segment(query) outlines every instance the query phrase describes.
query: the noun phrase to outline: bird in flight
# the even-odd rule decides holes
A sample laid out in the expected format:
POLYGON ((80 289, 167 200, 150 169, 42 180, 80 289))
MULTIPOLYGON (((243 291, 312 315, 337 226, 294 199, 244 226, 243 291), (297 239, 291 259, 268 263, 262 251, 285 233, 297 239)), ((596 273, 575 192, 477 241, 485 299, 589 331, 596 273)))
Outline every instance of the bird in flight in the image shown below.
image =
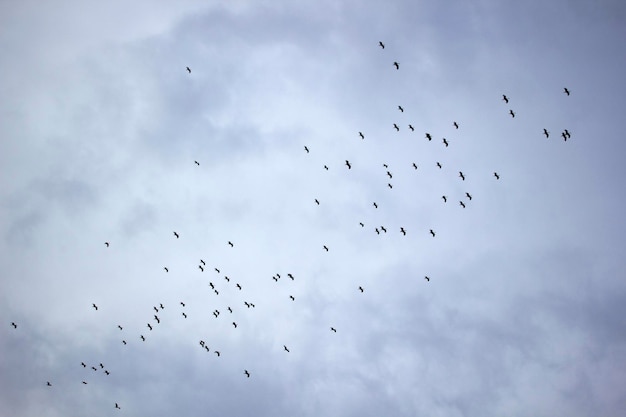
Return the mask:
POLYGON ((97 371, 97 368, 92 366, 92 369, 95 371, 97 371))
POLYGON ((464 205, 463 201, 461 201, 459 202, 462 207, 465 208, 465 203, 464 205))
POLYGON ((118 404, 119 403, 115 403, 115 408, 117 409, 121 409, 118 404))
POLYGON ((399 131, 399 128, 395 122, 393 125, 396 130, 399 131))
POLYGON ((375 232, 378 234, 380 234, 380 232, 378 228, 375 228, 375 232))
POLYGON ((364 140, 364 134, 361 132, 359 132, 359 134, 362 140, 363 138, 364 140))
POLYGON ((351 169, 351 165, 349 161, 347 160, 346 159, 345 164, 348 168, 349 169, 351 169))
POLYGON ((435 237, 435 232, 431 229, 430 228, 430 232, 433 237, 435 237))
POLYGON ((402 226, 400 229, 401 233, 406 236, 406 232, 404 228, 402 226))
POLYGON ((17 326, 15 322, 11 322, 11 324, 16 330, 17 326))
POLYGON ((315 202, 318 206, 320 204, 318 200, 319 199, 315 199, 315 202))
POLYGON ((561 136, 563 137, 564 141, 567 141, 568 136, 567 136, 565 132, 562 132, 561 136))
POLYGON ((335 332, 336 333, 337 332, 335 328, 331 327, 330 326, 331 331, 335 332))
POLYGON ((104 242, 107 248, 108 246, 109 248, 109 242, 104 242))
POLYGON ((182 312, 182 315, 185 317, 183 318, 187 318, 187 317, 186 313, 182 312))
POLYGON ((291 273, 288 273, 287 276, 294 281, 295 279, 291 273))
POLYGON ((391 190, 393 188, 391 184, 389 183, 388 182, 388 186, 391 190))
POLYGON ((220 352, 218 351, 214 351, 218 357, 220 356, 220 352))
POLYGON ((169 272, 168 268, 166 267, 164 267, 165 272, 169 272))
POLYGON ((92 303, 93 308, 96 310, 98 310, 98 307, 94 304, 96 303, 92 303))
POLYGON ((308 153, 309 153, 309 150, 307 146, 304 146, 305 151, 308 153))
POLYGON ((399 63, 398 62, 394 62, 393 64, 396 68, 398 71, 399 67, 399 63))
POLYGON ((426 133, 426 137, 430 142, 432 139, 432 138, 430 134, 431 133, 426 133))
POLYGON ((392 174, 388 171, 387 172, 387 176, 388 174, 389 178, 392 178, 392 174))
POLYGON ((467 192, 464 194, 469 198, 470 202, 472 200, 472 196, 467 192))
POLYGON ((47 386, 52 386, 50 382, 48 380, 47 382, 47 386))
POLYGON ((228 241, 228 244, 232 247, 234 247, 233 243, 230 241, 228 241))
POLYGON ((373 206, 376 208, 378 208, 376 201, 375 203, 374 201, 373 206))
POLYGON ((442 168, 442 164, 441 166, 440 162, 437 162, 436 164, 440 170, 442 168))
POLYGON ((444 194, 442 197, 442 198, 444 201, 444 203, 447 202, 447 198, 444 194))
POLYGON ((414 131, 414 127, 410 124, 408 126, 411 131, 414 131))
POLYGON ((237 329, 237 325, 236 322, 232 322, 232 323, 235 329, 236 327, 237 329))
POLYGON ((120 325, 116 326, 121 330, 123 330, 122 326, 120 325))
POLYGON ((151 327, 150 323, 148 323, 147 326, 151 332, 153 330, 152 325, 151 327))
POLYGON ((500 178, 498 173, 496 172, 494 172, 494 177, 495 175, 496 179, 499 179, 500 178))
POLYGON ((386 228, 384 226, 380 226, 381 230, 385 233, 387 232, 386 228))
POLYGON ((284 345, 284 350, 288 352, 290 352, 288 348, 287 349, 286 345, 284 345))
POLYGON ((186 70, 189 72, 187 73, 191 73, 191 71, 189 67, 186 67, 186 70))
POLYGON ((83 362, 81 362, 81 365, 85 368, 86 368, 86 364, 83 362))
POLYGON ((398 105, 398 109, 402 112, 404 112, 403 108, 401 107, 403 106, 398 105))
POLYGON ((465 178, 464 175, 460 170, 459 172, 459 176, 464 182, 465 178))
POLYGON ((106 375, 110 375, 110 372, 107 370, 104 371, 106 375))
POLYGON ((417 166, 415 163, 412 163, 412 164, 415 170, 416 168, 416 171, 418 167, 417 166))
POLYGON ((329 249, 327 248, 328 247, 324 245, 323 247, 328 253, 329 249))
POLYGON ((159 304, 161 309, 164 309, 164 307, 162 303, 159 304))
POLYGON ((88 383, 84 381, 81 381, 83 382, 81 383, 86 385, 88 383))
POLYGON ((199 166, 200 165, 198 161, 194 161, 195 163, 195 164, 199 166))
POLYGON ((565 87, 564 89, 564 93, 568 95, 569 96, 570 94, 570 90, 569 92, 568 88, 565 87))
POLYGON ((292 301, 295 301, 295 299, 293 295, 291 295, 289 296, 292 301))
POLYGON ((549 131, 548 133, 547 128, 546 130, 544 127, 543 132, 547 139, 548 137, 549 139, 549 131))
POLYGON ((236 283, 236 287, 240 290, 242 290, 242 288, 240 284, 238 283, 236 283))
POLYGON ((379 41, 379 47, 380 45, 383 50, 385 47, 382 41, 379 41))
POLYGON ((185 307, 185 303, 181 302, 180 301, 181 306, 185 307))
POLYGON ((459 127, 459 126, 457 122, 455 121, 454 120, 453 125, 457 130, 459 127))
POLYGON ((125 346, 127 344, 125 340, 122 340, 122 342, 125 346))
POLYGON ((198 267, 203 273, 204 269, 202 266, 203 265, 198 265, 198 267))
POLYGON ((430 281, 430 278, 427 276, 425 276, 425 279, 428 281, 430 281))
POLYGON ((179 239, 179 234, 175 231, 173 233, 177 239, 178 237, 179 239))
POLYGON ((156 315, 154 315, 154 319, 156 320, 158 324, 160 324, 160 320, 158 316, 156 315))
POLYGON ((506 95, 502 95, 503 98, 501 99, 507 103, 509 102, 509 101, 506 95))
POLYGON ((327 165, 324 165, 325 170, 329 170, 328 169, 327 165))
POLYGON ((158 313, 159 311, 157 307, 155 306, 153 306, 153 309, 156 310, 154 311, 158 313))
POLYGON ((141 341, 145 341, 146 340, 144 336, 142 335, 139 337, 143 340, 141 341))
POLYGON ((571 136, 568 130, 566 128, 563 133, 565 133, 565 134, 569 139, 571 136))
POLYGON ((249 378, 250 377, 250 373, 246 370, 244 370, 244 374, 249 378))
POLYGON ((448 143, 446 139, 447 138, 443 138, 443 142, 446 147, 448 147, 449 144, 448 143))
POLYGON ((102 363, 100 363, 99 365, 103 370, 104 367, 102 363))
POLYGON ((217 273, 220 273, 220 270, 216 268, 214 268, 217 273))
POLYGON ((515 112, 514 114, 513 110, 509 110, 511 111, 509 112, 512 117, 514 118, 515 116, 515 112))
POLYGON ((360 285, 358 288, 360 291, 361 292, 362 292, 363 294, 364 290, 360 285))

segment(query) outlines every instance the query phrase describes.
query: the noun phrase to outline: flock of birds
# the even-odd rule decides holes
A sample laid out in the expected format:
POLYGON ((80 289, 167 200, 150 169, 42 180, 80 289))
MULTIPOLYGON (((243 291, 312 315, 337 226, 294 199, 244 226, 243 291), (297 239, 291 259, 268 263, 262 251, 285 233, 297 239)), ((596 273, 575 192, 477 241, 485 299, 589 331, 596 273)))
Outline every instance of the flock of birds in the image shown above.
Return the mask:
MULTIPOLYGON (((151 318, 146 324, 147 333, 140 333, 134 337, 143 343, 149 339, 145 336, 156 329, 161 323, 165 308, 162 302, 153 306, 154 313, 151 318)), ((463 208, 474 198, 467 190, 459 201, 459 206, 463 208)), ((95 372, 102 370, 104 374, 108 376, 112 373, 101 362, 89 368, 95 372)), ((383 164, 389 181, 387 185, 389 189, 393 189, 393 184, 390 182, 394 177, 387 164, 383 164)), ((222 289, 212 281, 209 281, 208 286, 217 297, 222 289)), ((237 307, 233 305, 227 305, 223 311, 228 311, 228 315, 236 316, 237 307)), ((376 234, 387 233, 387 228, 383 225, 377 225, 372 228, 376 234)), ((240 304, 248 309, 255 309, 255 304, 248 299, 244 299, 240 304)), ((198 345, 207 352, 211 352, 207 342, 201 339, 198 345)), ((206 262, 201 258, 197 266, 200 272, 205 272, 206 262)), ((571 137, 570 132, 565 128, 560 136, 566 141, 571 137)), ((399 226, 399 233, 406 237, 408 231, 404 226, 399 226)), ((243 291, 243 286, 237 282, 233 282, 232 288, 243 291)), ((211 313, 218 320, 222 313, 218 308, 211 313)), ((461 181, 465 181, 466 177, 463 171, 458 171, 458 177, 461 181)), ((247 369, 243 369, 242 373, 246 378, 251 378, 251 372, 247 369)), ((277 284, 281 278, 281 275, 277 273, 271 277, 277 284)), ((425 137, 428 141, 432 141, 434 135, 425 131, 425 137)), ((348 170, 352 170, 352 164, 349 160, 345 160, 345 165, 348 170)), ((443 137, 442 142, 446 148, 451 145, 447 139, 443 137)), ((546 138, 550 138, 550 132, 544 127, 543 134, 546 138)), ((366 140, 366 135, 360 130, 358 134, 361 140, 366 140)), ((427 232, 434 238, 437 234, 431 227, 427 232)), ((227 275, 223 276, 226 285, 230 285, 231 280, 227 275)), ((220 350, 213 349, 212 351, 218 359, 221 355, 220 350)), ((188 314, 182 309, 180 317, 187 320, 188 314)), ((291 281, 295 281, 295 276, 291 273, 285 274, 291 281)), ((391 64, 399 71, 400 64, 396 60, 391 64)), ((441 196, 443 203, 447 203, 449 198, 446 194, 441 196)), ((508 95, 502 94, 502 101, 509 103, 508 95)), ((123 345, 128 345, 127 336, 120 339, 123 345)), ((456 120, 451 123, 455 129, 459 129, 459 124, 456 120)), ((400 127, 397 123, 393 123, 393 129, 400 132, 400 127)), ((173 231, 173 236, 178 240, 181 236, 177 231, 173 231)), ((498 172, 493 172, 493 177, 497 180, 501 179, 498 172)), ((99 311, 99 306, 92 302, 93 311, 99 311)), ((233 329, 237 329, 238 325, 236 320, 232 319, 233 329)), ((15 330, 19 329, 17 323, 11 321, 11 325, 15 330)), ((405 109, 402 105, 398 105, 398 110, 404 114, 405 109)), ((364 294, 365 289, 360 285, 356 290, 364 294)), ((82 360, 79 365, 86 369, 88 365, 82 360)), ((442 170, 442 164, 438 161, 434 162, 438 168, 442 170)), ((283 344, 283 350, 289 354, 290 350, 287 346, 283 344)), ((564 88, 563 92, 569 97, 570 93, 568 88, 564 88)), ((312 150, 305 144, 304 149, 307 154, 312 150)), ((228 240, 226 244, 234 249, 234 243, 228 240)), ((516 114, 511 108, 508 113, 514 118, 516 114)), ((337 333, 335 326, 330 326, 330 332, 337 333)), ((314 198, 314 202, 319 206, 321 204, 319 198, 314 198)), ((418 165, 413 161, 412 166, 414 170, 418 170, 418 165)), ((124 332, 124 326, 117 324, 119 331, 124 332)), ((407 124, 412 133, 415 129, 412 124, 407 124)), ((167 265, 162 268, 167 274, 170 270, 167 265)), ((103 242, 108 249, 111 245, 110 241, 103 242)), ((374 209, 379 209, 376 201, 372 203, 374 209)), ((114 405, 115 409, 122 409, 116 401, 114 405)), ((180 305, 184 310, 186 302, 180 301, 180 305)), ((46 386, 53 387, 51 381, 46 381, 46 386)), ((382 49, 386 48, 382 41, 378 44, 382 49)), ((424 280, 429 282, 431 278, 425 274, 424 280)), ((364 229, 365 223, 360 220, 359 225, 364 229)), ((213 267, 217 274, 221 273, 219 268, 213 267)), ((323 249, 328 252, 330 247, 323 245, 323 249)), ((88 385, 87 380, 83 379, 81 384, 88 385)), ((191 69, 186 66, 186 71, 191 75, 191 69)), ((295 301, 294 295, 289 295, 290 300, 295 301)), ((329 170, 328 165, 324 165, 324 170, 329 170)), ((199 161, 194 161, 195 165, 200 166, 199 161)))

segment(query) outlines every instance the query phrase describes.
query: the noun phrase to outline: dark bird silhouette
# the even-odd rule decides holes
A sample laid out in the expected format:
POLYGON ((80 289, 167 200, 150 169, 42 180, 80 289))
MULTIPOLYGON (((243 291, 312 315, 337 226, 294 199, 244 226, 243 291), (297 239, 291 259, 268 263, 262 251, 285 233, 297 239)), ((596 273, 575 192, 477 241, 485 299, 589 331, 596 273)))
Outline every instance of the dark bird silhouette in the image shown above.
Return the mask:
POLYGON ((287 276, 294 281, 295 279, 291 273, 288 273, 287 276))
POLYGON ((391 190, 393 188, 392 185, 393 184, 388 183, 388 186, 391 190))
POLYGON ((105 242, 106 247, 109 247, 109 242, 105 242))
POLYGON ((293 295, 291 295, 289 296, 292 301, 295 301, 295 299, 293 295))
POLYGON ((433 237, 435 237, 435 232, 431 229, 430 228, 430 232, 433 237))
POLYGON ((375 228, 376 233, 379 234, 380 234, 380 232, 378 228, 375 228))
POLYGON ((388 171, 387 172, 387 176, 388 174, 389 178, 392 178, 392 174, 388 171))
POLYGON ((464 182, 465 178, 464 175, 460 170, 459 172, 459 176, 464 182))
POLYGON ((47 382, 47 386, 52 386, 50 382, 48 380, 47 382))
POLYGON ((361 292, 362 292, 363 294, 364 290, 360 285, 358 288, 360 291, 361 292))
POLYGON ((328 252, 329 251, 328 247, 324 245, 323 248, 328 252))
POLYGON ((207 353, 208 352, 210 351, 209 347, 205 345, 204 347, 207 353))
POLYGON ((221 355, 219 351, 213 351, 216 353, 217 357, 221 357, 219 356, 221 355))
POLYGON ((185 303, 181 302, 180 301, 181 306, 185 307, 185 303))
POLYGON ((151 332, 153 329, 152 327, 148 322, 147 326, 151 332))
POLYGON ((328 168, 325 164, 324 166, 325 170, 328 170, 328 168))
POLYGON ((544 127, 543 132, 547 139, 548 137, 549 139, 549 131, 548 133, 547 128, 546 130, 544 127))
POLYGON ((244 301, 244 305, 245 304, 247 308, 250 308, 250 304, 249 303, 244 301))
POLYGON ((410 124, 408 126, 411 131, 414 131, 414 127, 410 124))
POLYGON ((178 237, 179 239, 179 234, 175 231, 173 233, 177 239, 178 237))
POLYGON ((244 370, 244 374, 249 378, 250 377, 250 373, 246 370, 244 370))
POLYGON ((169 272, 168 268, 166 267, 164 267, 165 272, 169 272))
POLYGON ((564 141, 567 141, 567 137, 568 138, 565 132, 562 132, 561 136, 563 137, 564 141))
POLYGON ((566 129, 565 128, 564 132, 567 137, 570 138, 571 136, 568 130, 566 129))
POLYGON ((444 203, 447 202, 447 198, 444 194, 442 197, 442 198, 444 201, 444 203))
POLYGON ((472 200, 472 196, 467 192, 464 194, 469 198, 470 202, 472 200))
POLYGON ((206 343, 202 340, 200 340, 199 343, 203 348, 205 344, 206 343))
POLYGON ((395 122, 393 125, 393 126, 398 132, 399 130, 399 128, 395 122))
POLYGON ((187 317, 186 313, 182 312, 182 315, 185 317, 183 318, 187 318, 187 317))
POLYGON ((186 67, 186 70, 189 72, 187 73, 191 73, 191 71, 189 67, 186 67))
POLYGON ((205 262, 201 259, 200 258, 200 263, 202 263, 202 265, 206 266, 205 262))
POLYGON ((11 324, 16 330, 17 326, 15 322, 11 322, 11 324))
POLYGON ((106 375, 110 375, 110 372, 107 370, 104 371, 106 375))
POLYGON ((403 107, 399 105, 398 108, 401 112, 404 112, 403 108, 401 108, 403 107))
POLYGON ((115 403, 115 408, 117 409, 121 409, 118 404, 119 403, 115 403))
POLYGON ((158 324, 160 324, 160 320, 158 316, 156 315, 154 315, 154 319, 156 320, 158 324))
POLYGON ((120 325, 116 326, 121 330, 123 330, 122 326, 120 325))
POLYGON ((417 171, 418 168, 416 164, 414 163, 412 163, 412 164, 415 170, 416 169, 417 171))
POLYGON ((97 371, 97 368, 92 366, 92 369, 95 371, 97 371))
POLYGON ((450 146, 449 145, 446 139, 447 138, 443 138, 443 142, 446 147, 450 146))
POLYGON ((496 172, 494 172, 494 175, 497 180, 499 180, 500 177, 498 173, 496 172))
POLYGON ((125 346, 127 344, 125 340, 122 340, 122 342, 125 346))
POLYGON ((162 303, 159 304, 161 309, 164 309, 164 307, 162 303))
POLYGON ((564 93, 568 95, 569 96, 570 94, 570 90, 569 92, 568 88, 564 88, 564 93))
POLYGON ((194 161, 195 163, 195 164, 199 166, 200 165, 198 161, 194 161))
POLYGON ((383 41, 379 41, 379 47, 380 45, 383 50, 385 47, 383 43, 381 42, 383 41))
POLYGON ((96 303, 92 303, 93 308, 96 310, 98 310, 98 307, 94 304, 96 303))
POLYGON ((81 381, 83 382, 81 383, 86 385, 88 383, 84 381, 81 381))
POLYGON ((83 362, 81 362, 81 365, 85 368, 86 368, 86 364, 83 362))
POLYGON ((388 165, 387 164, 383 164, 383 167, 388 168, 388 165))
POLYGON ((140 337, 142 340, 143 341, 145 341, 145 338, 142 334, 140 337))
POLYGON ((436 164, 440 170, 442 167, 442 166, 438 161, 436 164))
POLYGON ((278 278, 275 276, 273 276, 272 279, 273 279, 277 282, 278 282, 278 278))
POLYGON ((363 138, 364 140, 364 134, 361 132, 359 132, 359 134, 362 140, 363 138))
POLYGON ((227 307, 227 308, 232 315, 233 311, 231 307, 227 307))
POLYGON ((335 332, 336 333, 337 332, 335 328, 331 327, 330 326, 331 331, 335 332))
POLYGON ((385 227, 384 226, 380 226, 381 230, 386 233, 387 231, 385 227))
POLYGON ((242 290, 242 288, 239 283, 236 283, 236 287, 240 290, 242 290))
POLYGON ((220 273, 220 270, 216 268, 214 268, 217 273, 220 273))
POLYGON ((406 236, 406 232, 404 228, 402 226, 400 229, 401 233, 406 236))
POLYGON ((309 153, 309 150, 307 146, 304 146, 305 151, 308 153, 309 153))
POLYGON ((394 62, 393 64, 396 68, 398 71, 399 67, 399 63, 398 62, 394 62))
POLYGON ((512 117, 514 118, 515 116, 515 112, 514 114, 513 110, 509 110, 511 111, 509 112, 512 117))
POLYGON ((203 273, 204 271, 204 267, 203 269, 202 265, 198 265, 198 267, 203 273))
POLYGON ((455 122, 457 121, 453 122, 454 127, 457 129, 459 128, 459 126, 457 122, 455 122))
POLYGON ((280 274, 278 273, 275 275, 279 278, 281 278, 280 274))
POLYGON ((373 204, 373 205, 375 208, 379 208, 378 207, 376 203, 375 201, 373 204))
POLYGON ((228 241, 228 244, 232 247, 234 247, 233 243, 230 241, 228 241))
POLYGON ((154 311, 158 313, 159 311, 157 307, 155 306, 153 306, 153 309, 156 310, 154 311))
POLYGON ((351 169, 351 165, 349 161, 347 160, 346 159, 345 164, 348 168, 349 169, 351 169))
POLYGON ((219 295, 219 292, 216 290, 213 291, 217 294, 215 295, 219 295))
POLYGON ((236 322, 232 322, 232 323, 235 329, 236 327, 237 329, 237 325, 236 322))
POLYGON ((503 98, 501 99, 507 103, 509 102, 509 101, 506 95, 502 95, 503 98))
POLYGON ((427 276, 425 276, 425 280, 430 281, 430 278, 427 276))
POLYGON ((99 365, 101 368, 102 370, 104 367, 102 363, 101 362, 99 365))
POLYGON ((426 133, 425 136, 430 142, 432 139, 432 137, 430 133, 426 133))
POLYGON ((284 345, 284 349, 285 351, 290 352, 288 348, 284 345))
POLYGON ((318 200, 319 199, 315 199, 315 202, 318 206, 320 204, 318 200))
POLYGON ((464 208, 465 208, 465 204, 461 201, 459 201, 460 205, 464 208))

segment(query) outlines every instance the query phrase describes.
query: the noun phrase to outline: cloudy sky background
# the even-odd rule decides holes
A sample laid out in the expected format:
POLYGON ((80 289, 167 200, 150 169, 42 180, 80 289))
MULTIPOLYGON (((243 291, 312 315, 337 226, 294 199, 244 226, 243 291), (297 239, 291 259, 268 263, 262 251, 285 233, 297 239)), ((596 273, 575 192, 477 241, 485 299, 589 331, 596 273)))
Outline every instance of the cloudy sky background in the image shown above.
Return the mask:
POLYGON ((392 416, 619 416, 626 407, 626 329, 624 144, 626 7, 619 1, 429 1, 361 2, 351 1, 79 2, 68 0, 53 3, 0 1, 0 317, 0 416, 217 415, 392 416), (572 133, 567 143, 559 135, 565 128, 572 133), (161 302, 160 325, 152 317, 161 302))

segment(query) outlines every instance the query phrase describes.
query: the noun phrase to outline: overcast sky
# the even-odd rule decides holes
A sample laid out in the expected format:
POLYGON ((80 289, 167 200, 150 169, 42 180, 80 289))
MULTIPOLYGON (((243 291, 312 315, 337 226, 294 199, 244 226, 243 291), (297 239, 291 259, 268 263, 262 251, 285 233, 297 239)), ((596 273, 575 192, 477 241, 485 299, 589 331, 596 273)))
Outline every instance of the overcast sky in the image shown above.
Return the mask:
POLYGON ((624 118, 626 107, 626 6, 621 0, 489 1, 158 1, 0 1, 0 416, 433 416, 620 416, 626 408, 626 308, 624 118))

